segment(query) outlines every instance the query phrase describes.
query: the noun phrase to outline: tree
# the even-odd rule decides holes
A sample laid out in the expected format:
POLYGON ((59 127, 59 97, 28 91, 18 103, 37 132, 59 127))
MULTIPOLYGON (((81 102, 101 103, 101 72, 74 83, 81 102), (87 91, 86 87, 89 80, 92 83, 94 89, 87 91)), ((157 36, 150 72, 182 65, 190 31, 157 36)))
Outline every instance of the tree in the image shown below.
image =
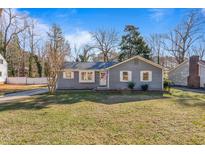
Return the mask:
POLYGON ((2 16, 3 8, 0 8, 0 18, 2 16))
POLYGON ((104 61, 105 62, 109 61, 109 53, 114 52, 112 51, 116 50, 118 41, 118 37, 117 32, 113 29, 108 30, 102 29, 97 30, 96 32, 92 33, 92 36, 94 41, 94 45, 93 47, 101 51, 99 52, 102 52, 104 61))
POLYGON ((86 45, 82 48, 83 52, 82 50, 83 53, 79 55, 79 60, 82 62, 88 62, 90 58, 92 55, 91 56, 90 52, 93 48, 93 47, 89 45, 86 45))
POLYGON ((20 40, 19 42, 19 37, 16 35, 14 35, 11 40, 8 46, 7 50, 7 54, 8 70, 8 75, 11 76, 19 76, 20 72, 21 62, 21 54, 20 49, 21 51, 19 44, 20 40))
POLYGON ((193 52, 194 55, 198 55, 199 56, 201 60, 205 57, 205 38, 203 38, 203 39, 199 41, 197 45, 192 48, 193 52))
MULTIPOLYGON (((38 39, 36 39, 37 36, 35 32, 35 24, 34 20, 31 20, 30 24, 31 22, 31 24, 28 29, 29 43, 30 50, 29 59, 29 77, 34 77, 35 75, 34 68, 36 65, 34 64, 35 63, 37 59, 35 57, 35 52, 36 54, 35 50, 37 49, 38 42, 38 39)), ((40 65, 40 64, 41 63, 37 64, 38 65, 36 66, 40 65)), ((37 67, 37 69, 39 68, 41 67, 37 67)), ((41 70, 36 70, 39 71, 41 70)))
POLYGON ((166 42, 165 49, 170 52, 171 55, 175 57, 175 58, 178 63, 179 64, 183 62, 188 54, 189 54, 190 50, 196 41, 200 39, 202 36, 202 32, 204 24, 204 20, 200 12, 196 10, 191 10, 185 18, 181 23, 177 25, 177 27, 166 36, 166 42))
POLYGON ((3 9, 1 20, 2 20, 0 24, 1 24, 0 27, 1 28, 0 31, 1 31, 3 36, 2 45, 1 44, 2 48, 3 57, 6 59, 7 59, 7 48, 14 35, 17 35, 22 32, 29 27, 28 26, 28 25, 19 26, 21 25, 18 23, 26 18, 26 16, 23 16, 19 15, 10 9, 3 9), (8 20, 4 19, 7 18, 8 18, 8 20))
POLYGON ((121 42, 120 45, 121 52, 119 56, 119 59, 120 61, 131 58, 132 57, 138 55, 143 56, 145 58, 149 59, 151 50, 150 50, 148 46, 141 35, 140 34, 137 27, 136 27, 132 25, 127 25, 124 30, 124 31, 126 34, 122 36, 121 42))
POLYGON ((45 64, 48 83, 48 89, 50 94, 54 94, 56 90, 56 85, 60 72, 62 69, 64 64, 65 58, 68 54, 70 51, 70 47, 68 43, 65 40, 64 36, 63 36, 61 28, 54 24, 48 33, 48 40, 46 44, 46 48, 44 56, 45 56, 46 66, 45 64))
POLYGON ((157 57, 157 63, 160 64, 160 57, 162 54, 164 43, 164 36, 161 34, 151 34, 149 38, 148 39, 148 43, 152 53, 152 57, 155 56, 157 57))

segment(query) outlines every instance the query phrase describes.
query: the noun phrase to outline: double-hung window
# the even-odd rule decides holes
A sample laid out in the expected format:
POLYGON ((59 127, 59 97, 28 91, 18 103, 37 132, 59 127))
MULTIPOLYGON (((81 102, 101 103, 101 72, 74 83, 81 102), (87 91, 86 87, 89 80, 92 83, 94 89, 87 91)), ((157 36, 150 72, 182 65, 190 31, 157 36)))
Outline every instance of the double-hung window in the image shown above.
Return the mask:
POLYGON ((120 82, 127 82, 132 81, 132 72, 130 71, 120 71, 120 82))
POLYGON ((151 82, 152 80, 152 71, 141 71, 140 74, 140 81, 145 82, 151 82))
POLYGON ((91 82, 95 82, 95 72, 93 71, 79 71, 79 82, 84 83, 91 82))
POLYGON ((64 71, 63 74, 63 78, 66 79, 74 79, 74 72, 72 71, 64 71))

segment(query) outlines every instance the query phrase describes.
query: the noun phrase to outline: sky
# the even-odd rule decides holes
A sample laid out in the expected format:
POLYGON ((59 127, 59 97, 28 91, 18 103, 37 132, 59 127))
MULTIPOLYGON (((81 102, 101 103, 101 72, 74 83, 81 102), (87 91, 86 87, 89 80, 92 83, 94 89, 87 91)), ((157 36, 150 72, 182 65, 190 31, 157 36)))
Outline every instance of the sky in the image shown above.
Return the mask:
MULTIPOLYGON (((61 27, 64 33, 66 38, 71 44, 75 44, 78 46, 85 44, 91 40, 90 32, 94 31, 100 28, 110 29, 114 29, 121 35, 123 34, 123 30, 126 25, 130 24, 134 25, 139 28, 139 30, 143 37, 147 37, 153 33, 164 33, 168 32, 172 29, 182 20, 185 13, 191 9, 188 9, 137 9, 93 9, 89 8, 81 9, 62 9, 16 9, 20 12, 24 12, 28 13, 31 17, 36 19, 40 24, 42 31, 46 31, 51 25, 55 23, 61 27)), ((205 14, 205 9, 201 9, 201 12, 205 14)))

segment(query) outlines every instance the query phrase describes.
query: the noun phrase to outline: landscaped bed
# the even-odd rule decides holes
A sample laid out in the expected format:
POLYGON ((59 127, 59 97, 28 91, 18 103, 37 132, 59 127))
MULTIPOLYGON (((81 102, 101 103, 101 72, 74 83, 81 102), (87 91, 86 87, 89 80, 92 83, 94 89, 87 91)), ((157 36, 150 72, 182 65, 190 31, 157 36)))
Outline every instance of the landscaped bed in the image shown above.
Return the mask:
POLYGON ((73 92, 64 91, 60 92, 55 95, 45 95, 34 96, 26 100, 0 104, 0 144, 205 144, 205 95, 191 92, 184 92, 180 90, 172 90, 172 95, 156 93, 136 93, 132 94, 102 93, 97 93, 89 91, 73 92))

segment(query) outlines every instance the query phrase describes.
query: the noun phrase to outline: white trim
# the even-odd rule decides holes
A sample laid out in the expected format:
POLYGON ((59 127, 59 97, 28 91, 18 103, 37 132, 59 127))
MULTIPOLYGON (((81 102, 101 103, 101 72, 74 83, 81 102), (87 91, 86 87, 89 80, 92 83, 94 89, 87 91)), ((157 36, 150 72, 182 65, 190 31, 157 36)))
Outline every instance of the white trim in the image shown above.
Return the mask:
POLYGON ((99 85, 102 86, 106 86, 107 84, 107 72, 105 71, 100 71, 99 74, 99 85), (101 84, 101 73, 105 73, 105 84, 101 84))
POLYGON ((105 69, 110 69, 117 66, 127 62, 136 58, 140 60, 150 64, 158 68, 163 69, 164 69, 164 67, 151 61, 144 58, 140 56, 135 56, 133 57, 128 59, 124 61, 111 66, 105 69))
POLYGON ((143 82, 151 82, 152 80, 152 71, 144 70, 142 71, 140 71, 140 81, 143 82), (145 73, 148 72, 148 78, 150 79, 146 80, 143 80, 143 73, 145 73))
POLYGON ((80 70, 79 73, 79 83, 94 83, 95 81, 95 71, 87 70, 80 70), (92 78, 93 76, 92 80, 81 80, 81 73, 83 72, 87 72, 85 73, 92 72, 93 74, 93 75, 92 78))
POLYGON ((111 87, 110 86, 109 81, 110 81, 109 78, 109 69, 107 72, 108 77, 107 75, 107 88, 111 87))
POLYGON ((127 82, 132 81, 132 71, 122 70, 124 71, 120 71, 120 82, 127 82), (128 80, 123 80, 123 72, 127 72, 128 74, 128 80))

